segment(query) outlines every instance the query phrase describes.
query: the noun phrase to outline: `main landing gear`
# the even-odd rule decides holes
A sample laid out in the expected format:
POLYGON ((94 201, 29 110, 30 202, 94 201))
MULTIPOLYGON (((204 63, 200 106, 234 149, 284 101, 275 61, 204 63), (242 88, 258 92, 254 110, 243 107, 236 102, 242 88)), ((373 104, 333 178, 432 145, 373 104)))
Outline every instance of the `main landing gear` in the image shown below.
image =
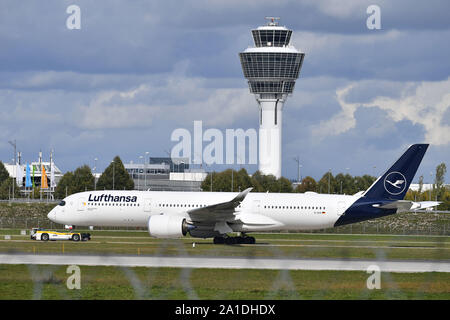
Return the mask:
POLYGON ((255 244, 255 238, 253 237, 244 235, 245 236, 230 237, 228 236, 224 237, 222 236, 218 236, 214 237, 213 243, 216 244, 225 244, 229 245, 238 244, 255 244))

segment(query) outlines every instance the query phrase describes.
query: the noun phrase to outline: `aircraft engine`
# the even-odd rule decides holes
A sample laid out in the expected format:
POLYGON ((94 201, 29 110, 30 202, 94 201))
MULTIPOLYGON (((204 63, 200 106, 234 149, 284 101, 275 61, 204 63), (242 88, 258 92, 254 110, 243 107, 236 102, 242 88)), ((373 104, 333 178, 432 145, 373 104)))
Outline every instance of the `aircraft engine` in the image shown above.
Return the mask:
POLYGON ((187 223, 185 218, 181 216, 155 215, 154 215, 149 218, 148 223, 148 231, 151 236, 157 238, 179 238, 184 236, 194 227, 187 223))

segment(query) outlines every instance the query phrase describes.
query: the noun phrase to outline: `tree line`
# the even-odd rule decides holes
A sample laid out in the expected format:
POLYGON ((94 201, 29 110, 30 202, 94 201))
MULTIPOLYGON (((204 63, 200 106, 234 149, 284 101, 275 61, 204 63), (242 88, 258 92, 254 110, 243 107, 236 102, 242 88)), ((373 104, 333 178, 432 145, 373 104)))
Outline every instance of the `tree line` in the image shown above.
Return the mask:
MULTIPOLYGON (((347 174, 339 173, 334 175, 330 172, 324 173, 320 179, 316 180, 310 176, 304 177, 300 183, 295 185, 289 180, 283 177, 277 178, 272 175, 264 175, 257 171, 251 176, 245 169, 236 170, 229 169, 219 172, 210 172, 201 184, 202 191, 228 192, 232 191, 236 192, 245 190, 246 188, 253 187, 252 192, 302 193, 310 191, 319 193, 352 195, 360 191, 365 191, 372 185, 376 178, 370 175, 354 176, 347 174)), ((441 163, 436 167, 435 178, 434 182, 430 190, 423 190, 424 179, 423 175, 419 177, 419 190, 415 191, 409 190, 405 197, 406 200, 417 201, 439 201, 444 202, 437 208, 440 210, 450 210, 450 188, 445 186, 444 179, 446 172, 446 167, 445 163, 441 163)))
POLYGON ((84 165, 78 168, 73 172, 66 172, 63 176, 55 189, 55 199, 61 199, 71 194, 79 192, 97 190, 134 190, 134 182, 126 170, 120 157, 116 156, 110 164, 104 171, 99 178, 97 182, 95 182, 95 178, 92 173, 91 169, 88 165, 84 165))
POLYGON ((303 193, 309 191, 320 193, 343 194, 353 194, 361 190, 365 190, 377 179, 368 175, 353 177, 348 174, 341 173, 334 175, 330 172, 325 173, 320 180, 316 181, 313 177, 308 176, 302 179, 301 183, 294 187, 293 183, 289 180, 283 177, 277 178, 272 175, 263 175, 260 171, 256 171, 252 176, 244 169, 237 171, 230 169, 220 172, 212 172, 208 174, 201 185, 202 191, 219 191, 226 192, 243 190, 252 186, 254 192, 272 192, 289 193, 294 192, 303 193))
MULTIPOLYGON (((8 199, 13 196, 12 195, 13 178, 11 178, 3 163, 0 160, 0 199, 8 199)), ((19 197, 20 193, 20 191, 18 187, 16 187, 14 191, 14 195, 15 197, 19 197)))

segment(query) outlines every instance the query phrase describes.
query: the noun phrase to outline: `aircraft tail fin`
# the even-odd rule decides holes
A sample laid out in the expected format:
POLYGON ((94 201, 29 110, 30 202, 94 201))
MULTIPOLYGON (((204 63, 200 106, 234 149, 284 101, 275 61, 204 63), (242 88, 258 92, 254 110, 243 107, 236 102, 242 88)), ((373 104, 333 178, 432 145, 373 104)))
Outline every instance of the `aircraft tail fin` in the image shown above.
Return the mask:
POLYGON ((402 200, 406 194, 420 164, 429 145, 430 144, 414 144, 408 148, 402 156, 380 177, 375 181, 369 189, 365 192, 363 196, 368 198, 398 200, 402 200))

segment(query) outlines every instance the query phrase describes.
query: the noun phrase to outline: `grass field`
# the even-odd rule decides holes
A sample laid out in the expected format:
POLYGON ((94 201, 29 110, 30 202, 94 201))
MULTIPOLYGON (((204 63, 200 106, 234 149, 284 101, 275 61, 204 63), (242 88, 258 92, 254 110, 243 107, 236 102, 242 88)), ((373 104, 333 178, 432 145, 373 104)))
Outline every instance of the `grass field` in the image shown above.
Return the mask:
MULTIPOLYGON (((66 266, 22 265, 0 265, 0 299, 238 299, 450 299, 450 273, 381 273, 381 290, 367 290, 366 283, 369 273, 354 271, 310 271, 199 269, 157 268, 81 267, 81 290, 68 290, 66 286, 67 277, 66 266)), ((444 236, 355 235, 327 234, 287 234, 267 233, 255 234, 257 245, 213 245, 211 240, 185 238, 177 240, 161 240, 150 238, 146 231, 89 231, 93 236, 90 242, 52 241, 46 242, 29 240, 29 235, 21 235, 19 229, 0 229, 0 253, 22 252, 38 254, 43 253, 127 254, 146 255, 182 255, 300 258, 345 258, 379 259, 450 260, 450 237, 444 236), (12 240, 4 240, 5 235, 10 235, 12 240)))
POLYGON ((123 254, 150 255, 181 255, 266 257, 303 258, 346 258, 379 259, 440 260, 450 260, 450 237, 440 236, 358 235, 324 234, 282 234, 270 233, 255 234, 257 243, 253 245, 213 245, 211 239, 194 239, 188 237, 176 240, 162 240, 149 237, 147 232, 141 231, 86 231, 92 233, 92 240, 87 242, 55 241, 46 242, 30 240, 29 236, 20 236, 20 230, 2 229, 0 233, 0 252, 43 253, 123 254), (11 235, 11 240, 4 240, 6 234, 11 235))
POLYGON ((81 266, 81 290, 69 290, 66 286, 67 277, 66 266, 46 266, 0 265, 0 299, 216 299, 220 300, 233 299, 241 300, 252 299, 450 299, 450 273, 420 273, 416 274, 396 273, 381 273, 381 289, 369 290, 366 285, 368 274, 364 272, 334 271, 285 271, 263 270, 231 270, 156 268, 126 268, 81 266))

